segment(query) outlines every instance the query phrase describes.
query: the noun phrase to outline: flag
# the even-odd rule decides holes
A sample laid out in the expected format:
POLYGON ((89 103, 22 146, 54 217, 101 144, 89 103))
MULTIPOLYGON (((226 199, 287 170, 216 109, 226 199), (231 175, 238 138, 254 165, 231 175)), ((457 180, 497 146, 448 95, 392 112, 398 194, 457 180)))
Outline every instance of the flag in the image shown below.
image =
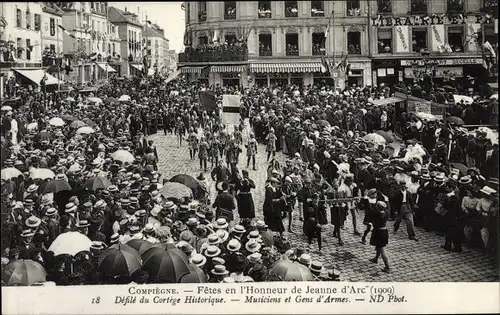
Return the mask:
POLYGON ((322 71, 320 72, 324 73, 329 72, 329 66, 328 62, 324 56, 322 56, 321 59, 321 67, 322 65, 321 69, 322 71))
POLYGON ((76 39, 75 35, 72 34, 63 27, 64 26, 58 25, 59 29, 60 27, 64 33, 72 38, 76 39))
POLYGON ((217 105, 215 93, 214 91, 200 91, 199 94, 199 102, 202 108, 203 108, 208 111, 212 111, 217 109, 217 105))
POLYGON ((90 53, 90 57, 89 55, 91 61, 94 62, 97 60, 97 53, 95 52, 91 54, 90 53))
POLYGON ((214 32, 214 36, 213 41, 215 43, 219 41, 219 35, 220 31, 219 30, 215 30, 214 32))

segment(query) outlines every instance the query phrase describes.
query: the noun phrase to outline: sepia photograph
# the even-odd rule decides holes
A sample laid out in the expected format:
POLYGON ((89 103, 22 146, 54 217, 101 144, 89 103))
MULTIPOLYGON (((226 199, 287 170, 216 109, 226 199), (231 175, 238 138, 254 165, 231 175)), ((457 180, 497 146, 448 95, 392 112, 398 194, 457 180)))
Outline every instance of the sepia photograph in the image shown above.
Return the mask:
MULTIPOLYGON (((123 286, 123 296, 109 297, 110 304, 135 304, 148 295, 158 303, 181 304, 258 303, 354 303, 349 294, 369 294, 374 303, 381 293, 391 302, 405 303, 407 299, 396 294, 391 283, 498 283, 499 274, 498 0, 342 0, 334 1, 42 2, 0 2, 1 190, 1 273, 2 295, 11 287, 37 286, 42 287, 87 286, 88 293, 105 285, 123 286), (230 300, 219 284, 233 284, 235 300, 230 300), (386 283, 378 288, 356 287, 356 283, 386 283), (295 282, 277 287, 270 282, 295 282), (188 292, 186 299, 174 296, 188 292)), ((84 303, 100 304, 106 296, 97 294, 84 303)))

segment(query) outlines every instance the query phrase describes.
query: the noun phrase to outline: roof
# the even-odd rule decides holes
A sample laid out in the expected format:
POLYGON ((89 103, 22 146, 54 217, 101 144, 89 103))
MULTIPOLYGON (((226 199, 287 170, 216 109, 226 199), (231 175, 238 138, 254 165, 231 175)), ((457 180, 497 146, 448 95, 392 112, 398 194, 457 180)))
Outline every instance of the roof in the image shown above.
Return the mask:
POLYGON ((143 31, 143 36, 146 37, 156 37, 165 38, 163 34, 156 29, 148 25, 148 27, 147 25, 143 31), (147 31, 147 33, 145 32, 147 31), (146 29, 147 27, 147 30, 146 29))
POLYGON ((50 2, 42 2, 42 10, 45 12, 53 14, 61 17, 64 15, 64 11, 55 4, 56 3, 50 2))
POLYGON ((108 20, 113 23, 126 23, 142 27, 142 25, 137 19, 137 15, 131 12, 126 11, 113 7, 109 7, 108 10, 108 20))

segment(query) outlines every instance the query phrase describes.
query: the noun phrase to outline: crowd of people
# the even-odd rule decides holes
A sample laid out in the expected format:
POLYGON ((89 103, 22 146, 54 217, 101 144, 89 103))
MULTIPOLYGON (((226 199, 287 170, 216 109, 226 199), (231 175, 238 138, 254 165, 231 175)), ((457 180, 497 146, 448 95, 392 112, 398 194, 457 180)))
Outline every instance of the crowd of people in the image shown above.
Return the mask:
MULTIPOLYGON (((419 241, 414 225, 445 235, 444 250, 460 252, 464 241, 488 252, 495 252, 498 238, 498 161, 498 140, 488 128, 470 132, 451 119, 437 120, 411 113, 393 105, 373 106, 373 100, 390 97, 394 91, 387 87, 348 87, 342 91, 316 86, 251 87, 242 91, 236 87, 211 87, 219 98, 224 94, 240 94, 242 98, 241 123, 231 132, 216 111, 207 111, 197 103, 198 92, 206 87, 181 80, 166 83, 157 77, 149 82, 136 78, 129 79, 117 78, 100 87, 95 95, 68 97, 61 93, 40 93, 19 89, 15 93, 24 100, 20 108, 2 108, 2 187, 2 266, 3 270, 20 259, 29 259, 42 265, 47 273, 46 279, 59 285, 78 284, 186 282, 243 282, 277 280, 339 280, 339 270, 311 259, 310 250, 321 255, 326 226, 333 225, 333 235, 343 247, 345 233, 354 233, 364 245, 367 241, 375 248, 373 263, 384 260, 384 272, 391 272, 390 259, 384 249, 389 243, 389 231, 398 232, 401 222, 405 222, 409 240, 419 241), (176 133, 180 146, 189 146, 189 159, 199 159, 200 175, 178 182, 163 177, 157 165, 159 156, 154 143, 148 136, 161 131, 165 134, 176 133), (256 187, 247 170, 238 167, 242 155, 248 169, 262 169, 254 163, 256 154, 266 154, 268 178, 265 187, 256 187), (286 233, 303 233, 305 246, 292 249, 286 233), (175 267, 158 270, 158 263, 165 255, 176 256, 175 267), (117 265, 119 255, 138 258, 133 269, 117 265), (291 263, 302 272, 279 274, 275 265, 291 263), (254 189, 266 190, 263 205, 254 204, 252 193, 254 189), (303 231, 292 229, 293 218, 299 216, 303 231), (275 155, 279 150, 288 157, 283 165, 275 155), (245 118, 249 118, 251 132, 245 134, 245 118), (391 145, 392 141, 402 142, 398 151, 391 145), (357 225, 359 215, 364 215, 363 227, 357 225), (265 144, 265 152, 258 151, 258 142, 265 144), (175 185, 186 184, 187 192, 175 185), (209 175, 216 185, 211 188, 209 175)), ((490 107, 498 104, 488 99, 490 107)))

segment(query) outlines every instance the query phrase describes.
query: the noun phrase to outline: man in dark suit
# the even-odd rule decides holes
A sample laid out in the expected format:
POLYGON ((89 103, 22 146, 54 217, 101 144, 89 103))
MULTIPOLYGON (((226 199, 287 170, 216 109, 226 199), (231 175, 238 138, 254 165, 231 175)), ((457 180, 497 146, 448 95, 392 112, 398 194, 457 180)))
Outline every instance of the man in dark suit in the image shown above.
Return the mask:
POLYGON ((216 186, 218 193, 222 192, 221 191, 218 187, 220 187, 220 183, 228 180, 231 173, 229 169, 225 166, 224 165, 223 161, 219 161, 218 165, 212 170, 211 174, 212 180, 216 181, 216 186))
POLYGON ((406 182, 400 182, 400 189, 394 196, 394 200, 393 205, 397 215, 396 219, 394 223, 394 233, 396 233, 399 228, 401 221, 404 220, 406 224, 407 228, 408 236, 410 240, 418 241, 415 236, 414 222, 413 217, 413 209, 415 205, 415 202, 411 194, 407 191, 406 182))
POLYGON ((231 221, 234 219, 233 212, 236 208, 236 201, 233 195, 228 192, 229 185, 227 181, 224 181, 217 185, 217 189, 221 189, 223 191, 218 194, 212 206, 214 208, 216 208, 216 218, 225 217, 227 221, 231 221))

